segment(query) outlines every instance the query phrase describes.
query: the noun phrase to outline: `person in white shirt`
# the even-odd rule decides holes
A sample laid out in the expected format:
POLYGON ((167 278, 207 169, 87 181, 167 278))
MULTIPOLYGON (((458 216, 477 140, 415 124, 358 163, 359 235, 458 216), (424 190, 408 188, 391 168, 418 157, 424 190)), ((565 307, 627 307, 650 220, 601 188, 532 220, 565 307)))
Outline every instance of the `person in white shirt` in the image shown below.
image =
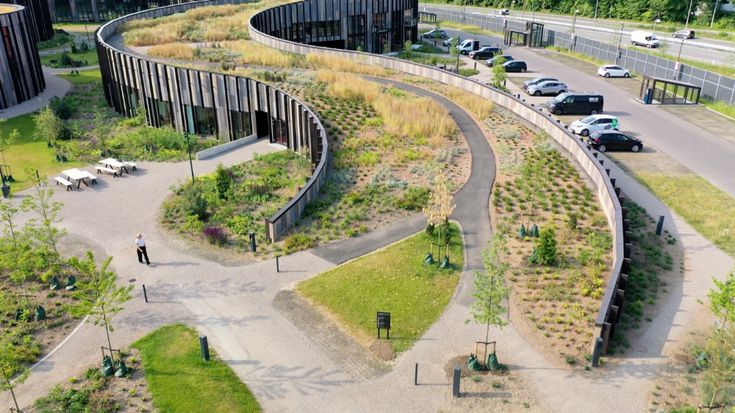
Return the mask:
POLYGON ((145 257, 145 261, 147 265, 151 265, 147 254, 145 242, 143 239, 141 232, 136 235, 136 246, 137 256, 140 263, 144 263, 143 262, 142 258, 145 257))

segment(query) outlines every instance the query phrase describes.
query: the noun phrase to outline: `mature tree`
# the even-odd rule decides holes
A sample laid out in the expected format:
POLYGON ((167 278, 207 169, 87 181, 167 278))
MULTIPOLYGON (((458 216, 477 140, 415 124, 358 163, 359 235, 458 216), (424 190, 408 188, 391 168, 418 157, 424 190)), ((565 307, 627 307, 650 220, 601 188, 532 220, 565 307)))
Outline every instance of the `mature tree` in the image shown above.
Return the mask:
POLYGON ((20 407, 16 398, 15 389, 18 385, 23 383, 30 374, 30 370, 24 366, 24 361, 22 355, 21 346, 11 340, 17 335, 4 332, 0 339, 0 373, 2 376, 2 381, 0 384, 0 390, 6 390, 10 392, 14 403, 16 412, 21 412, 20 407))
POLYGON ((55 142, 61 132, 63 126, 61 121, 55 114, 52 109, 46 106, 33 116, 33 119, 35 127, 34 138, 39 139, 44 139, 51 143, 55 142))
POLYGON ((82 314, 89 315, 92 322, 96 325, 104 326, 109 349, 113 349, 110 338, 110 332, 114 329, 110 319, 123 309, 123 304, 131 298, 132 285, 124 286, 116 286, 117 275, 112 271, 108 270, 112 257, 106 258, 98 268, 92 252, 87 251, 85 260, 81 260, 77 257, 70 258, 69 262, 81 275, 80 279, 77 284, 79 288, 79 305, 74 309, 82 314))
POLYGON ((710 301, 710 306, 712 313, 721 318, 722 326, 724 330, 727 326, 727 322, 735 320, 735 270, 733 270, 728 275, 724 281, 713 280, 716 289, 711 289, 708 294, 710 301))
MULTIPOLYGON (((434 177, 434 184, 432 188, 427 206, 422 210, 430 226, 436 229, 437 237, 437 245, 442 239, 442 230, 449 231, 448 225, 448 220, 455 207, 453 200, 453 196, 449 188, 449 182, 443 170, 439 170, 434 177)), ((447 240, 448 236, 443 238, 447 240)))
POLYGON ((502 231, 498 231, 483 252, 483 263, 486 271, 475 273, 475 291, 474 295, 476 299, 471 306, 471 313, 476 322, 486 325, 486 333, 485 342, 489 341, 489 331, 491 324, 501 328, 509 323, 504 317, 507 311, 504 304, 510 292, 505 286, 505 275, 510 267, 506 260, 509 250, 507 244, 507 236, 502 231))

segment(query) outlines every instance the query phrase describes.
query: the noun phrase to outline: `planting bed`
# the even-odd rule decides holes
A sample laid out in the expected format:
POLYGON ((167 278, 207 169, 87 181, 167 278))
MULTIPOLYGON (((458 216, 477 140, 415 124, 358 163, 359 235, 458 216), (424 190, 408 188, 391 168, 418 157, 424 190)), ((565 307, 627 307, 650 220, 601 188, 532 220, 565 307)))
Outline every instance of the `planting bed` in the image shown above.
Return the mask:
POLYGON ((498 173, 492 194, 491 213, 496 226, 514 234, 509 243, 512 269, 509 278, 512 293, 511 303, 523 316, 530 334, 542 343, 542 347, 562 357, 571 365, 582 364, 589 354, 594 333, 594 322, 609 274, 612 241, 606 220, 600 209, 596 198, 571 162, 560 153, 544 134, 536 134, 527 127, 506 112, 498 110, 486 121, 498 162, 498 173), (556 255, 553 262, 531 263, 534 249, 543 250, 537 238, 518 236, 520 226, 531 227, 535 224, 543 231, 554 230, 552 238, 556 240, 556 255), (508 126, 497 128, 498 123, 512 123, 508 126))

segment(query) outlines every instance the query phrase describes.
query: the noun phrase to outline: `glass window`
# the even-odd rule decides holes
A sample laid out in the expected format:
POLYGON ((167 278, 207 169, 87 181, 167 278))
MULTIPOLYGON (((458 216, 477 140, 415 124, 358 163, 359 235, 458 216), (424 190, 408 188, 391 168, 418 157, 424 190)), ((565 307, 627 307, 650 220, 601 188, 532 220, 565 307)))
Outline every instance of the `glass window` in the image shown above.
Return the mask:
POLYGON ((232 139, 237 139, 248 136, 252 134, 252 128, 250 114, 249 112, 234 111, 230 111, 231 116, 232 134, 232 139))

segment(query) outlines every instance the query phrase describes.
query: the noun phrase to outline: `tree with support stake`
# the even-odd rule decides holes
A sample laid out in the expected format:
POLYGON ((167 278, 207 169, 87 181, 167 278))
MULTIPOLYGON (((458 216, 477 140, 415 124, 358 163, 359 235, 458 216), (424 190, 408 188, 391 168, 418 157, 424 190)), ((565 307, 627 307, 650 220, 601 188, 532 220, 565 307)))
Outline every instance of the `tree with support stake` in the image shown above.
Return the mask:
POLYGON ((21 412, 15 393, 15 388, 26 380, 30 374, 30 370, 24 366, 20 351, 23 345, 11 342, 11 338, 16 334, 8 334, 4 332, 3 336, 0 340, 0 373, 2 376, 2 381, 0 384, 0 390, 6 390, 10 392, 12 397, 16 412, 21 412))
MULTIPOLYGON (((449 183, 444 171, 441 170, 436 173, 434 180, 434 185, 430 194, 429 201, 423 212, 428 222, 429 226, 437 236, 438 255, 441 256, 441 246, 443 241, 445 248, 445 254, 443 262, 447 265, 449 260, 448 253, 448 244, 450 239, 447 235, 449 230, 448 219, 455 207, 452 194, 449 188, 449 183)), ((433 263, 433 242, 432 240, 431 251, 424 260, 428 263, 433 263)))
MULTIPOLYGON (((82 313, 90 316, 90 320, 96 325, 104 326, 109 350, 113 348, 111 342, 109 333, 114 330, 111 321, 112 317, 123 309, 123 304, 131 298, 132 285, 121 287, 116 285, 115 281, 117 277, 115 273, 108 270, 112 257, 106 258, 98 268, 93 253, 87 250, 86 259, 81 260, 77 257, 72 257, 69 261, 72 266, 77 269, 82 276, 79 285, 81 291, 79 303, 76 309, 82 313)), ((114 359, 110 360, 114 363, 114 359)))
MULTIPOLYGON (((472 303, 470 311, 475 321, 486 326, 485 342, 477 342, 495 346, 495 342, 489 342, 489 331, 491 324, 501 328, 509 324, 504 315, 508 312, 504 304, 508 297, 509 292, 505 285, 504 277, 510 266, 505 259, 509 252, 507 244, 507 237, 503 231, 497 231, 489 245, 483 252, 483 263, 485 268, 485 272, 475 272, 475 286, 476 292, 473 294, 476 300, 472 303)), ((501 368, 494 351, 486 359, 495 363, 497 367, 501 368)), ((488 368, 487 362, 484 368, 488 368)))

